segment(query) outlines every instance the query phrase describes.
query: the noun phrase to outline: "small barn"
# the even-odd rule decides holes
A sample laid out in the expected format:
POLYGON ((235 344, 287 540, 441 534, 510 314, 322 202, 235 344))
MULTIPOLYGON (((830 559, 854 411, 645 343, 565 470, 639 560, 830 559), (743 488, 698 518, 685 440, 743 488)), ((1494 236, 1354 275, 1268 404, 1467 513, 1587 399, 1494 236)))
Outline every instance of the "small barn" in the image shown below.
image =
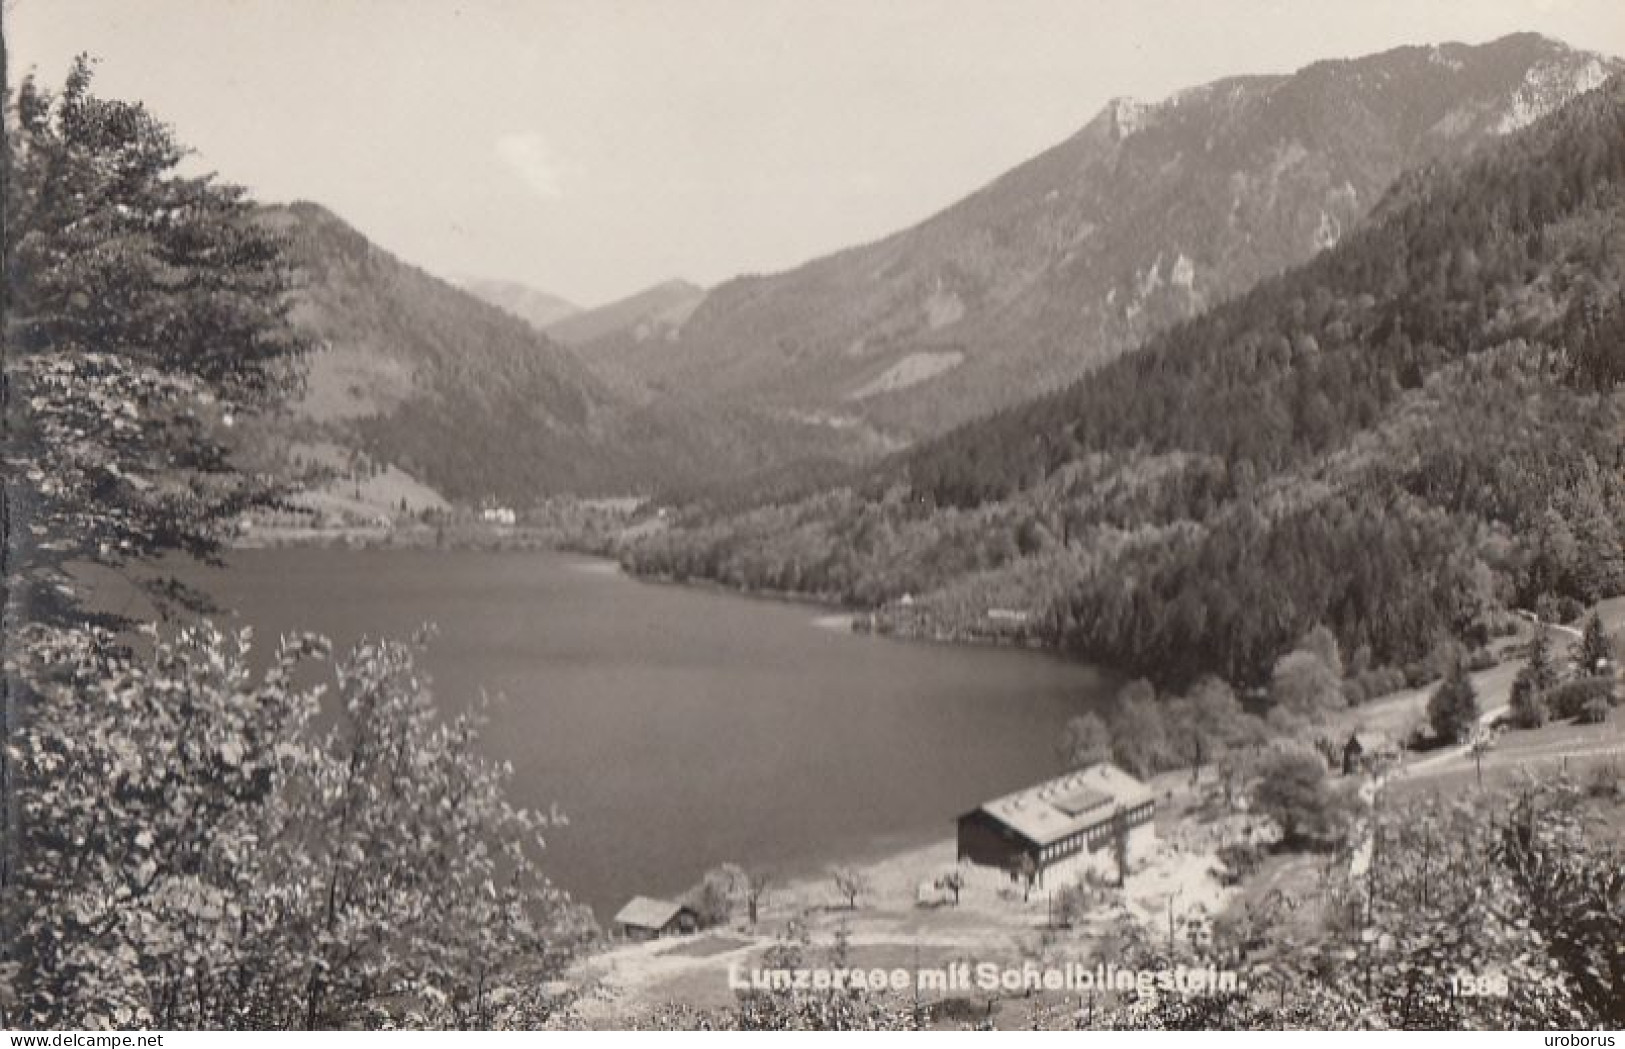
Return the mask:
POLYGON ((654 939, 674 934, 694 932, 698 927, 699 921, 697 913, 687 906, 675 902, 639 896, 629 901, 613 918, 613 929, 628 940, 641 941, 654 939))
POLYGON ((1342 771, 1345 776, 1359 774, 1362 770, 1362 762, 1365 752, 1365 746, 1356 734, 1351 734, 1343 747, 1342 764, 1342 771))
POLYGON ((1065 864, 1083 864, 1110 870, 1115 864, 1115 841, 1124 836, 1131 857, 1140 855, 1154 840, 1155 796, 1145 784, 1112 763, 1100 763, 986 802, 958 819, 958 859, 1015 872, 1025 867, 1039 880, 1046 870, 1065 864))

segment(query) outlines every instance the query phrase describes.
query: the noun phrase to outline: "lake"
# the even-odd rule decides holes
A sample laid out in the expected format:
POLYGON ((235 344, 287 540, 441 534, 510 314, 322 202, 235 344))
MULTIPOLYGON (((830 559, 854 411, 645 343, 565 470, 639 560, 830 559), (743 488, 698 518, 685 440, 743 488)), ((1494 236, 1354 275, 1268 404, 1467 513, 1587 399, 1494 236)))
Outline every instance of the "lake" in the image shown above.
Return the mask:
POLYGON ((228 569, 185 572, 251 625, 266 647, 277 632, 311 628, 344 645, 364 634, 404 636, 428 621, 439 629, 426 658, 438 700, 452 710, 483 690, 500 696, 486 740, 491 756, 513 762, 515 801, 544 810, 557 804, 571 824, 551 831, 543 863, 552 878, 607 921, 629 896, 678 894, 725 860, 793 876, 949 836, 956 816, 984 799, 1059 772, 1054 743, 1068 716, 1100 706, 1117 681, 1095 669, 1033 652, 894 641, 819 627, 822 608, 628 579, 607 563, 562 554, 286 549, 233 552, 228 569))

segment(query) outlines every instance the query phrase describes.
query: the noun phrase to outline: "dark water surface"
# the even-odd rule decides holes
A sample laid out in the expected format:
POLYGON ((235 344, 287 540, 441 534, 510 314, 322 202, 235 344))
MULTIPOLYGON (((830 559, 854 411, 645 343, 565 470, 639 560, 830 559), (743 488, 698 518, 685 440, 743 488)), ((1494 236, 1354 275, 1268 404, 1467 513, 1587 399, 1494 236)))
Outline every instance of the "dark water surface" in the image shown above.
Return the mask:
POLYGON ((556 554, 289 549, 235 552, 228 570, 186 573, 253 626, 262 646, 282 631, 311 628, 346 644, 365 634, 404 636, 427 621, 439 628, 426 660, 440 703, 453 710, 483 689, 506 698, 494 711, 487 744, 493 757, 513 761, 515 801, 546 810, 556 802, 572 822, 551 832, 544 864, 553 879, 607 919, 631 894, 677 894, 724 860, 795 874, 950 835, 953 817, 980 801, 1057 771, 1054 742, 1067 717, 1101 704, 1115 681, 1090 667, 1027 652, 888 641, 819 627, 817 608, 627 579, 602 562, 556 554))

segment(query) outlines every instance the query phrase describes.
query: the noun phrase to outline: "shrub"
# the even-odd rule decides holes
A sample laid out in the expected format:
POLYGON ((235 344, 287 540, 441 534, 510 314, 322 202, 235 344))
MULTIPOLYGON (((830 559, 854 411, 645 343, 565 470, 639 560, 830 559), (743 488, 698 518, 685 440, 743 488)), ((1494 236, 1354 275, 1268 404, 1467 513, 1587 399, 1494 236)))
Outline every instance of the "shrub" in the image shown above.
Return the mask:
POLYGON ((1479 714, 1476 691, 1464 668, 1458 663, 1431 696, 1427 708, 1428 719, 1437 737, 1445 742, 1460 742, 1465 740, 1477 721, 1479 714))
POLYGON ((1614 704, 1614 683, 1611 678, 1604 676, 1593 676, 1568 681, 1547 691, 1544 698, 1552 717, 1562 719, 1583 717, 1588 706, 1594 709, 1599 703, 1604 709, 1614 704))
POLYGON ((1063 886, 1054 894, 1053 915, 1056 924, 1065 928, 1070 928, 1082 922, 1099 903, 1098 893, 1083 883, 1076 883, 1063 886))
POLYGON ((1 1025, 52 1028, 336 1028, 369 1025, 491 1026, 539 1023, 548 1007, 535 996, 591 931, 590 918, 551 888, 533 862, 547 819, 505 800, 506 770, 479 754, 479 710, 443 721, 416 668, 413 645, 365 643, 332 665, 334 702, 322 704, 319 689, 301 685, 326 658, 326 643, 310 636, 283 641, 264 674, 253 672, 247 632, 227 635, 206 626, 147 641, 148 654, 136 657, 104 631, 35 630, 21 638, 19 674, 35 691, 34 716, 17 742, 23 771, 23 864, 6 904, 27 964, 15 978, 1 1025))
POLYGON ((1324 654, 1300 648, 1281 657, 1273 666, 1269 687, 1269 697, 1273 709, 1281 709, 1312 721, 1325 710, 1338 708, 1346 704, 1338 669, 1328 664, 1324 654))
POLYGON ((1283 841, 1291 844, 1333 838, 1340 828, 1340 800, 1328 784, 1326 762, 1311 748, 1293 747, 1269 753, 1260 760, 1256 769, 1259 779, 1253 789, 1253 801, 1257 810, 1275 821, 1280 828, 1283 841))
POLYGON ((1600 724, 1607 720, 1613 707, 1603 695, 1593 695, 1586 700, 1578 716, 1578 720, 1582 723, 1591 724, 1600 724))
POLYGON ((1520 670, 1513 683, 1510 696, 1510 719, 1512 724, 1519 728, 1528 729, 1538 728, 1546 723, 1548 715, 1547 703, 1544 696, 1536 686, 1532 677, 1524 670, 1520 670))
POLYGON ((719 867, 707 872, 700 884, 685 894, 684 901, 694 910, 701 928, 710 928, 727 924, 732 918, 736 899, 744 881, 743 871, 731 864, 719 867))
POLYGON ((1344 682, 1344 691, 1351 704, 1363 703, 1400 690, 1407 687, 1407 678, 1404 670, 1397 667, 1380 667, 1363 671, 1344 682))
POLYGON ((1580 617, 1585 611, 1584 605, 1571 596, 1547 593, 1541 596, 1536 604, 1535 611, 1540 620, 1550 623, 1568 623, 1580 617))
POLYGON ((1242 841, 1230 843, 1220 847, 1215 854, 1226 870, 1225 880, 1228 885, 1245 879, 1255 872, 1262 862, 1263 856, 1261 847, 1254 843, 1242 841))

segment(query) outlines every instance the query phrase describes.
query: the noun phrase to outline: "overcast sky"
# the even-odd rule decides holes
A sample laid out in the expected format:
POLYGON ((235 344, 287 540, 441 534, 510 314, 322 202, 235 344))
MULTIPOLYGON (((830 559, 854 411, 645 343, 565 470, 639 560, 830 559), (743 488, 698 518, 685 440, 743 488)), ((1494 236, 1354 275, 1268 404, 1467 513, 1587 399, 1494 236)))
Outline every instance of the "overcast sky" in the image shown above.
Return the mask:
POLYGON ((329 206, 385 247, 434 272, 512 278, 591 306, 674 276, 710 284, 742 272, 773 271, 913 223, 1075 131, 1116 94, 1156 100, 1182 87, 1237 73, 1289 72, 1319 58, 1353 56, 1407 43, 1480 42, 1528 28, 1610 55, 1625 53, 1625 5, 1611 0, 573 0, 6 0, 12 75, 31 68, 56 85, 79 50, 99 56, 98 92, 146 101, 219 174, 270 200, 313 199, 329 206))

